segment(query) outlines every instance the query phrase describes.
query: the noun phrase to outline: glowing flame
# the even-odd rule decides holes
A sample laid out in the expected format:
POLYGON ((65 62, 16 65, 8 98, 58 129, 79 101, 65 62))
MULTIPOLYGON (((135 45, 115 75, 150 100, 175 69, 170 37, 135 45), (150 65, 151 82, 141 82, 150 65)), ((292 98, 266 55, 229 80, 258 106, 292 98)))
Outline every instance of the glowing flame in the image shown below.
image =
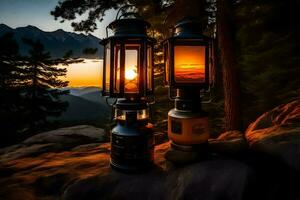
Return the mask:
POLYGON ((125 73, 125 78, 128 80, 134 80, 137 76, 137 74, 135 70, 126 70, 125 73))

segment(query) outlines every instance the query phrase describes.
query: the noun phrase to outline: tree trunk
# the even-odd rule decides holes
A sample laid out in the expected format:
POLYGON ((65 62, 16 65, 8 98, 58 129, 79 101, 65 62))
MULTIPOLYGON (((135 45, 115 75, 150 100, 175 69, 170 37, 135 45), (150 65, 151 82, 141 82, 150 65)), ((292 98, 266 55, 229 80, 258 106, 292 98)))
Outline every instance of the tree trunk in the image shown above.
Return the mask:
POLYGON ((218 0, 217 15, 217 30, 218 44, 220 52, 221 61, 223 77, 224 99, 225 123, 225 127, 226 131, 235 130, 241 130, 241 111, 240 88, 240 84, 236 60, 235 49, 234 42, 235 44, 234 35, 233 17, 232 0, 218 0))

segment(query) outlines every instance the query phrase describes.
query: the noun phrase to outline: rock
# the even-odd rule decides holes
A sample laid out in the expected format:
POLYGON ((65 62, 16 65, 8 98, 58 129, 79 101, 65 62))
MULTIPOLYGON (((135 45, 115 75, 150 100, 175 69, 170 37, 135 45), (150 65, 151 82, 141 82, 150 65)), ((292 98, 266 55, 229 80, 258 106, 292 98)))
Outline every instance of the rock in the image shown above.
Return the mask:
POLYGON ((232 155, 236 155, 240 154, 246 150, 248 146, 247 143, 247 142, 242 132, 238 131, 230 131, 223 133, 216 139, 209 139, 209 143, 210 149, 211 151, 216 153, 223 154, 232 155))
POLYGON ((239 161, 223 158, 216 158, 178 167, 166 161, 165 155, 169 148, 169 141, 156 146, 154 158, 156 167, 145 173, 141 174, 129 174, 121 173, 110 168, 109 163, 110 143, 99 143, 101 137, 101 133, 98 129, 87 126, 78 126, 44 133, 32 137, 20 144, 1 150, 0 159, 0 198, 5 200, 24 199, 33 200, 70 199, 83 200, 104 199, 176 199, 243 199, 250 187, 253 175, 253 169, 249 166, 239 161), (56 148, 58 143, 65 145, 67 138, 71 140, 73 145, 66 149, 62 148, 56 148), (88 140, 82 140, 81 133, 89 138, 88 140), (75 136, 70 139, 69 136, 75 136))
POLYGON ((18 158, 27 157, 32 157, 37 156, 44 153, 55 152, 59 152, 65 150, 71 149, 78 146, 86 144, 103 142, 107 141, 107 137, 104 130, 96 127, 85 125, 79 125, 81 126, 76 126, 64 128, 59 129, 38 134, 31 137, 19 144, 4 148, 0 149, 0 159, 9 160, 13 160, 18 158))
POLYGON ((38 134, 24 141, 23 140, 23 144, 34 144, 55 143, 59 143, 63 145, 69 145, 76 146, 80 144, 82 144, 94 142, 102 142, 106 140, 105 131, 102 129, 91 126, 85 125, 78 125, 80 126, 76 126, 58 129, 53 131, 46 132, 38 134))
MULTIPOLYGON (((35 199, 39 200, 48 199, 59 199, 67 186, 74 181, 78 180, 85 179, 91 176, 97 176, 105 171, 104 169, 109 167, 109 145, 106 143, 97 143, 99 144, 83 145, 79 146, 71 150, 67 151, 49 152, 41 154, 37 156, 24 156, 20 158, 14 159, 2 155, 0 161, 0 199, 11 200, 16 199, 29 199, 27 200, 35 199), (15 191, 20 191, 20 193, 16 195, 15 191)), ((20 152, 22 149, 18 149, 20 152)))
POLYGON ((67 200, 76 199, 80 200, 87 199, 158 199, 174 200, 179 199, 217 199, 244 199, 247 192, 247 188, 251 180, 252 170, 247 166, 237 161, 229 160, 210 160, 199 163, 165 171, 158 168, 144 174, 134 175, 130 175, 117 172, 106 168, 106 172, 98 176, 94 176, 83 180, 76 181, 67 188, 64 193, 62 199, 67 200))
POLYGON ((207 148, 203 145, 204 147, 197 152, 190 152, 186 151, 186 152, 170 148, 166 153, 166 159, 176 164, 185 164, 205 159, 210 158, 211 154, 216 153, 222 155, 236 156, 240 156, 244 154, 244 152, 248 149, 248 145, 246 140, 242 132, 238 131, 227 131, 229 132, 222 133, 218 138, 214 139, 209 139, 207 148))
POLYGON ((272 110, 263 114, 254 122, 249 126, 246 132, 246 138, 249 144, 251 149, 258 153, 270 156, 280 160, 285 164, 297 171, 300 171, 300 100, 296 100, 286 104, 280 105, 272 110))
POLYGON ((170 148, 166 151, 165 156, 166 160, 167 160, 173 163, 171 164, 178 165, 184 165, 193 163, 198 162, 202 160, 206 160, 211 157, 211 153, 207 142, 202 144, 192 146, 191 148, 187 146, 179 147, 181 146, 174 145, 174 143, 172 146, 170 141, 170 148))
POLYGON ((155 132, 153 133, 154 137, 155 145, 161 144, 167 142, 168 140, 168 138, 167 133, 161 132, 155 132))
POLYGON ((49 143, 47 144, 33 144, 28 146, 24 145, 19 145, 12 149, 7 149, 3 155, 1 155, 0 160, 2 159, 7 160, 11 160, 18 159, 24 157, 32 157, 37 156, 43 153, 56 151, 59 150, 63 149, 60 144, 49 143))
POLYGON ((201 158, 201 157, 198 152, 188 151, 183 151, 170 148, 166 153, 165 156, 166 159, 174 164, 179 165, 189 164, 195 162, 199 161, 201 158))
MULTIPOLYGON (((58 139, 66 140, 67 137, 61 136, 62 130, 52 131, 53 137, 49 136, 50 132, 45 133, 45 138, 35 136, 23 143, 0 150, 0 199, 11 200, 25 199, 30 200, 51 200, 60 199, 65 200, 121 199, 163 199, 167 200, 186 199, 216 200, 263 199, 299 199, 298 180, 297 176, 291 181, 285 170, 276 168, 276 163, 256 169, 260 163, 255 160, 246 162, 231 158, 216 156, 179 166, 168 162, 165 157, 170 148, 170 143, 166 142, 156 146, 154 155, 155 167, 147 172, 140 174, 126 174, 111 169, 109 165, 110 144, 101 142, 97 139, 98 129, 85 126, 87 131, 94 129, 94 136, 89 137, 96 140, 81 140, 80 133, 86 134, 85 128, 78 126, 64 129, 68 129, 77 134, 68 148, 59 148, 59 142, 65 146, 65 142, 58 139), (248 164, 255 161, 255 165, 248 164)), ((220 137, 218 141, 236 140, 239 135, 233 132, 224 134, 220 137)), ((185 154, 186 157, 191 155, 185 154)))

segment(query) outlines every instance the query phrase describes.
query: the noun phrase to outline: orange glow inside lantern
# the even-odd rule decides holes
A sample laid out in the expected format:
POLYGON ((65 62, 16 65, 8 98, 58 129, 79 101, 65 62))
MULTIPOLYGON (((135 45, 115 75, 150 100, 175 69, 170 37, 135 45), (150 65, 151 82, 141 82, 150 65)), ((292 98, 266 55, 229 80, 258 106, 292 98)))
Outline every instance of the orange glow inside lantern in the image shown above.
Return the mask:
MULTIPOLYGON (((125 59, 124 74, 124 89, 125 93, 137 93, 138 91, 138 66, 137 68, 139 61, 139 45, 126 45, 125 48, 125 54, 124 61, 125 59)), ((121 66, 120 59, 121 54, 120 49, 120 45, 116 45, 115 50, 115 54, 117 59, 115 59, 116 72, 115 75, 115 92, 119 92, 121 74, 120 69, 121 71, 120 64, 121 66)))
POLYGON ((138 73, 137 69, 138 61, 138 49, 134 49, 130 48, 125 50, 125 92, 130 93, 134 93, 138 91, 138 73))
POLYGON ((205 47, 203 46, 175 46, 174 49, 174 64, 175 82, 180 83, 204 83, 205 81, 205 47))

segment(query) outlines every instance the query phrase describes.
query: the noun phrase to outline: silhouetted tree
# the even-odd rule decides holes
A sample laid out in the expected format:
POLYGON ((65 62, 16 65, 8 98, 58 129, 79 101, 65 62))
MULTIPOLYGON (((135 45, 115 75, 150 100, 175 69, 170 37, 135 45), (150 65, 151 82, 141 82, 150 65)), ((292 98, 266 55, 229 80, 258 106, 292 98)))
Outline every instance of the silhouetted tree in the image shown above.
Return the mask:
POLYGON ((23 103, 21 94, 22 80, 22 73, 23 71, 21 67, 24 63, 23 63, 19 54, 19 47, 17 43, 13 38, 13 33, 7 33, 0 37, 0 96, 0 119, 1 141, 1 145, 8 144, 17 139, 16 134, 22 127, 23 123, 22 119, 23 103))
POLYGON ((97 54, 95 53, 99 50, 96 48, 87 48, 83 49, 82 53, 88 55, 97 54))
POLYGON ((26 86, 23 93, 26 110, 27 132, 33 133, 48 128, 51 123, 49 121, 49 117, 56 117, 66 110, 68 103, 61 100, 60 97, 63 95, 68 94, 67 90, 59 89, 68 86, 68 81, 61 80, 60 77, 65 76, 67 71, 66 68, 58 67, 58 65, 67 65, 75 61, 67 58, 51 59, 50 53, 45 51, 43 44, 39 41, 33 41, 29 39, 23 39, 24 43, 30 46, 29 56, 25 57, 26 66, 24 69, 25 71, 24 82, 26 86))

